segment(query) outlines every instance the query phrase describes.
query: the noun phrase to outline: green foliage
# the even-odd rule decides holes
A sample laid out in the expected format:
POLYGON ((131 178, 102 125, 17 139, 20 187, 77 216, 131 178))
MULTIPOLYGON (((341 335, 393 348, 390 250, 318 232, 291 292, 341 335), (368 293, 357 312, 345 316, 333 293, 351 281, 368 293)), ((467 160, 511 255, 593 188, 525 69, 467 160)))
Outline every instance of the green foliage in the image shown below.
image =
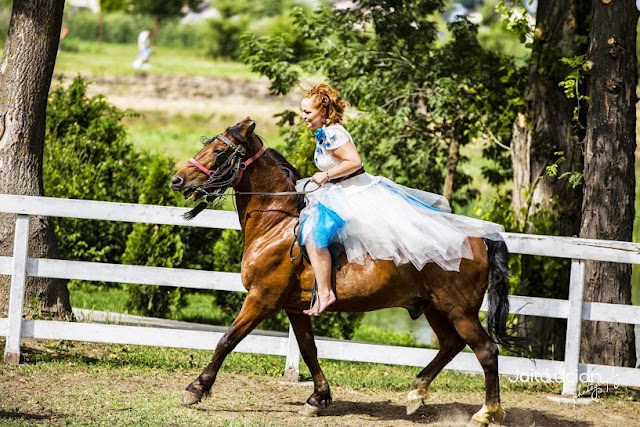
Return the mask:
POLYGON ((268 77, 271 81, 270 91, 274 94, 284 94, 297 83, 300 77, 300 72, 291 66, 291 62, 295 60, 294 50, 290 45, 290 41, 281 36, 266 37, 268 36, 256 37, 254 34, 246 33, 241 38, 244 62, 251 66, 253 71, 268 77), (270 58, 267 62, 263 58, 270 58))
MULTIPOLYGON (((128 237, 125 251, 122 256, 122 264, 144 265, 171 268, 180 265, 184 251, 184 245, 181 240, 177 227, 151 224, 136 223, 128 237)), ((181 289, 171 287, 138 285, 131 284, 127 286, 128 295, 127 308, 132 309, 146 316, 163 317, 169 312, 174 313, 182 306, 181 289)), ((145 171, 146 179, 142 185, 139 203, 156 205, 177 204, 177 196, 169 188, 167 184, 170 179, 173 164, 170 159, 159 156, 154 156, 145 171)))
POLYGON ((11 14, 11 4, 7 5, 0 5, 0 41, 4 46, 7 36, 10 22, 11 14))
MULTIPOLYGON (((136 15, 123 12, 103 13, 103 41, 115 43, 136 43, 140 31, 152 27, 152 20, 151 16, 145 15, 136 15)), ((82 10, 78 11, 65 11, 62 24, 70 30, 65 39, 90 40, 97 40, 98 36, 99 19, 99 15, 87 10, 82 10)))
POLYGON ((129 0, 100 0, 100 7, 103 12, 110 12, 125 11, 127 7, 129 0))
POLYGON ((357 341, 395 345, 413 347, 418 347, 416 339, 412 333, 408 332, 395 332, 386 330, 370 325, 360 325, 353 335, 351 339, 357 341))
MULTIPOLYGON (((180 23, 179 18, 167 18, 160 21, 154 43, 159 46, 204 49, 206 42, 210 37, 210 31, 207 24, 199 24, 185 25, 180 23)), ((140 31, 154 27, 152 16, 148 15, 127 13, 120 11, 103 13, 103 42, 110 43, 125 43, 135 45, 140 31)), ((67 50, 67 44, 71 41, 97 40, 98 34, 99 16, 89 11, 65 11, 63 25, 69 29, 69 33, 63 42, 63 49, 67 50)))
POLYGON ((207 20, 211 34, 207 51, 208 55, 215 58, 219 57, 231 59, 237 59, 240 52, 240 40, 241 36, 249 27, 250 17, 246 14, 249 10, 249 4, 247 1, 229 0, 217 0, 216 5, 221 16, 220 18, 207 20))
POLYGON ((197 6, 200 2, 196 0, 166 0, 162 1, 150 0, 101 0, 101 6, 104 11, 115 12, 127 12, 165 16, 174 16, 180 14, 183 6, 186 4, 191 7, 197 6))
POLYGON ((313 155, 316 144, 313 134, 309 131, 304 122, 300 122, 295 126, 282 133, 285 139, 285 146, 283 150, 283 154, 294 167, 300 172, 302 176, 310 176, 314 174, 317 169, 313 161, 313 155))
MULTIPOLYGON (((562 57, 560 62, 570 68, 564 80, 559 81, 559 86, 563 88, 565 95, 568 99, 575 99, 576 103, 573 110, 572 125, 573 128, 572 133, 571 140, 579 149, 584 156, 584 147, 581 141, 581 136, 584 132, 585 128, 584 121, 585 109, 582 107, 589 102, 589 97, 584 94, 584 90, 581 91, 581 85, 585 78, 585 74, 589 71, 590 67, 585 54, 570 58, 562 57)), ((547 166, 546 171, 550 177, 557 177, 560 179, 568 178, 568 185, 575 189, 583 183, 583 174, 581 170, 573 171, 567 171, 558 176, 558 166, 566 162, 566 158, 563 151, 559 151, 554 153, 557 157, 556 161, 551 165, 547 166)))
MULTIPOLYGON (((302 54, 297 54, 288 40, 281 37, 261 37, 250 35, 243 37, 243 59, 255 71, 269 77, 273 93, 287 93, 299 82, 300 72, 324 75, 352 105, 364 113, 346 123, 370 172, 387 175, 402 184, 437 192, 442 186, 449 145, 454 137, 462 146, 480 135, 491 134, 493 139, 504 146, 509 137, 510 122, 506 132, 503 125, 514 117, 513 102, 520 95, 507 89, 521 80, 521 74, 514 71, 513 63, 503 55, 484 50, 477 41, 477 28, 466 22, 451 24, 452 40, 444 45, 437 44, 437 29, 432 16, 443 7, 443 2, 435 0, 391 1, 381 5, 376 1, 360 0, 356 9, 339 11, 323 8, 309 15, 299 8, 292 13, 296 30, 309 43, 302 54)), ((463 206, 477 195, 462 167, 466 159, 461 158, 456 173, 455 200, 463 206)), ((501 149, 487 152, 500 160, 502 165, 508 164, 508 157, 501 149)), ((288 142, 295 144, 300 140, 300 129, 293 125, 288 142)), ((305 139, 304 147, 288 149, 288 153, 298 155, 307 151, 305 139)))
POLYGON ((183 24, 177 19, 165 19, 160 22, 157 35, 155 37, 155 42, 158 46, 184 48, 194 48, 203 51, 207 40, 211 37, 209 28, 206 23, 192 24, 187 25, 183 24))
MULTIPOLYGON (((45 194, 50 197, 84 199, 135 203, 139 196, 139 184, 143 180, 138 169, 138 165, 147 163, 147 155, 136 152, 126 138, 126 133, 120 122, 127 114, 107 102, 103 96, 86 97, 87 84, 78 76, 66 90, 59 84, 51 91, 47 108, 46 135, 43 166, 43 179, 45 194)), ((109 221, 93 221, 70 218, 59 218, 53 223, 58 242, 61 257, 68 259, 103 262, 119 262, 126 245, 126 239, 131 229, 131 224, 109 221)))
POLYGON ((506 25, 507 29, 515 34, 519 37, 521 43, 531 42, 533 35, 533 26, 526 10, 522 5, 520 0, 500 0, 495 9, 502 14, 502 18, 506 25))

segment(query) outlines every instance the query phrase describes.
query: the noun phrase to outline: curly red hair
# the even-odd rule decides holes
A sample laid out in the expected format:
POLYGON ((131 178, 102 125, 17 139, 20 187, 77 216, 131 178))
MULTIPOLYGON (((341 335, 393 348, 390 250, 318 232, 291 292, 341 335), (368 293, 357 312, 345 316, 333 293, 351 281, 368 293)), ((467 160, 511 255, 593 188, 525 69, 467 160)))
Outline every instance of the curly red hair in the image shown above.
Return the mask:
POLYGON ((314 107, 320 109, 324 117, 324 124, 327 125, 341 123, 346 105, 345 101, 341 98, 337 90, 326 84, 318 84, 304 95, 303 99, 308 98, 312 98, 314 107))

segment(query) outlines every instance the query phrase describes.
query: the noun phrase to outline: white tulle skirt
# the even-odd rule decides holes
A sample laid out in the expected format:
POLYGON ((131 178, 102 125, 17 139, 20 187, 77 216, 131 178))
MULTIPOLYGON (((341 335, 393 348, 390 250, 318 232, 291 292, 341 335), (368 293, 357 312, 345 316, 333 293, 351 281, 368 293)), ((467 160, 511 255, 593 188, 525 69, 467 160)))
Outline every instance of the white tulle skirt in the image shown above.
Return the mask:
MULTIPOLYGON (((432 262, 449 271, 458 271, 462 258, 472 259, 473 255, 467 237, 480 237, 499 238, 496 233, 504 231, 503 227, 494 223, 450 213, 449 202, 442 196, 399 185, 385 178, 365 173, 335 184, 328 183, 306 195, 306 206, 300 214, 300 245, 312 244, 316 247, 326 247, 335 242, 343 245, 349 262, 362 264, 368 254, 373 259, 393 260, 397 265, 411 263, 418 269, 422 269, 426 263, 432 262)), ((318 187, 304 178, 297 182, 296 189, 310 191, 318 187)))

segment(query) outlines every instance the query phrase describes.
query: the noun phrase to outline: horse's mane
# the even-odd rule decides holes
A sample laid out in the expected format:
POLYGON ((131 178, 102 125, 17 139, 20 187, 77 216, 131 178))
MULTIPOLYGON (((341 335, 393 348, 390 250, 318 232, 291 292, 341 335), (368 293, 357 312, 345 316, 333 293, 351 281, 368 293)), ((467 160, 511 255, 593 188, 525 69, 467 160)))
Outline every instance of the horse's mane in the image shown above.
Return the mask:
POLYGON ((283 155, 274 149, 268 147, 267 151, 273 158, 276 162, 278 166, 282 169, 292 182, 294 185, 297 180, 302 179, 300 172, 292 165, 288 161, 283 155))
MULTIPOLYGON (((295 184, 297 180, 301 179, 301 175, 299 171, 293 166, 289 162, 284 156, 274 149, 268 147, 267 152, 281 169, 290 182, 292 190, 295 188, 295 184)), ((305 205, 304 196, 303 194, 299 194, 294 197, 299 211, 303 209, 305 205)))
MULTIPOLYGON (((292 190, 295 188, 296 181, 302 178, 300 172, 280 153, 274 149, 270 148, 267 148, 266 153, 268 153, 282 171, 289 182, 292 190)), ((231 135, 234 139, 247 142, 245 136, 241 134, 242 126, 232 126, 227 129, 226 132, 231 135)), ((304 195, 300 194, 295 196, 295 199, 298 210, 302 210, 305 206, 304 195)), ((252 134, 256 138, 264 145, 264 142, 262 138, 256 134, 252 134)))

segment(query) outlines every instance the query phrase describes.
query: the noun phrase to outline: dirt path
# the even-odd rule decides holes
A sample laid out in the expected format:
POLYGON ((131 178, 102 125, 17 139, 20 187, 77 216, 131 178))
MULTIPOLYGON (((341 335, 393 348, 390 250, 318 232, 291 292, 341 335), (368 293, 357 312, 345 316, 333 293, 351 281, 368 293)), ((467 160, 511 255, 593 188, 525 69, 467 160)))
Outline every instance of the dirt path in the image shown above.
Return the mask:
MULTIPOLYGON (((211 396, 202 403, 191 408, 184 408, 178 404, 183 389, 195 373, 179 371, 154 375, 125 370, 124 374, 89 368, 40 368, 36 365, 6 368, 0 377, 0 425, 137 425, 142 424, 193 425, 358 426, 390 426, 397 427, 417 425, 450 426, 464 426, 474 412, 479 409, 483 396, 479 393, 441 393, 432 395, 427 405, 411 416, 406 416, 404 404, 405 392, 374 392, 333 386, 334 402, 322 417, 306 418, 297 413, 312 390, 309 384, 290 384, 269 377, 220 374, 211 396)), ((609 399, 596 400, 587 405, 574 405, 551 402, 545 395, 529 393, 509 393, 503 396, 503 406, 508 414, 504 426, 627 426, 640 425, 640 409, 638 403, 609 399)))
POLYGON ((287 109, 298 109, 302 91, 294 91, 285 96, 270 95, 268 79, 242 79, 216 78, 200 76, 151 74, 140 73, 125 76, 112 76, 90 77, 89 95, 103 94, 107 96, 110 102, 122 109, 130 108, 139 112, 150 111, 160 111, 170 114, 209 114, 213 112, 235 118, 236 117, 250 114, 254 120, 268 119, 271 121, 274 113, 287 109))

